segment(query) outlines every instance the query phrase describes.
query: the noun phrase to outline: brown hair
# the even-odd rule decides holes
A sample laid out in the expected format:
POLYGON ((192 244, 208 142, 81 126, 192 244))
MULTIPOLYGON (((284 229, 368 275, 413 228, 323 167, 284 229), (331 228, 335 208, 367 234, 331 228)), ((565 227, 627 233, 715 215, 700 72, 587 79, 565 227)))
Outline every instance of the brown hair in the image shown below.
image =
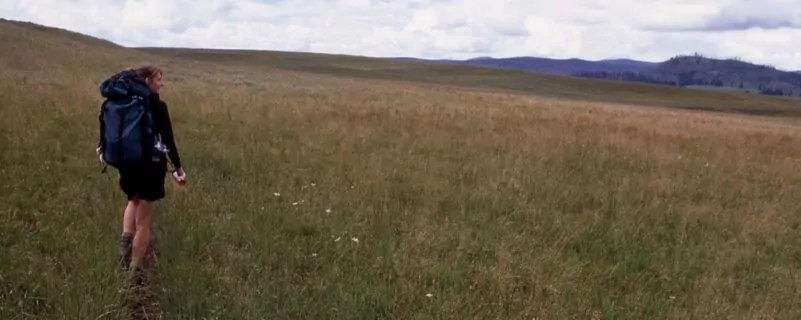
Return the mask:
POLYGON ((153 78, 160 74, 163 74, 163 72, 160 68, 150 65, 145 65, 135 69, 137 75, 151 82, 153 78))

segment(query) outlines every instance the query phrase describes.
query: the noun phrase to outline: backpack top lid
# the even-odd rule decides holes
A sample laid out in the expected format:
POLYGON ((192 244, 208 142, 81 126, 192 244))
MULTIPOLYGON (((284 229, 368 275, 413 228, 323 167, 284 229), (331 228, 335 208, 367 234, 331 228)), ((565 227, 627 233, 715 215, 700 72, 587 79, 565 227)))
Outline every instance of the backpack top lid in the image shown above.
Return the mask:
POLYGON ((149 98, 151 94, 151 90, 144 80, 144 79, 138 76, 134 70, 124 70, 112 76, 101 83, 99 87, 101 96, 108 99, 116 99, 137 97, 145 98, 149 98))

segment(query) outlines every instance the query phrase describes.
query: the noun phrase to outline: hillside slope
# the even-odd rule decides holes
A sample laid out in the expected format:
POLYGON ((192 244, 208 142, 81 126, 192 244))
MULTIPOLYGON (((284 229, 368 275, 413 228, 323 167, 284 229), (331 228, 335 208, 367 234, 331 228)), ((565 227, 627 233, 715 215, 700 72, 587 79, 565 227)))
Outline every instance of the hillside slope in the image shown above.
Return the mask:
POLYGON ((0 48, 0 63, 6 71, 25 72, 73 72, 80 70, 83 76, 91 76, 99 72, 108 72, 119 68, 132 66, 156 58, 152 56, 123 47, 108 41, 87 36, 61 29, 42 26, 34 23, 13 21, 0 18, 0 42, 4 44, 0 48))
POLYGON ((800 115, 801 111, 794 99, 783 97, 772 97, 735 93, 698 91, 659 85, 612 81, 528 72, 517 70, 411 60, 360 57, 356 56, 266 51, 163 48, 137 48, 143 52, 158 56, 230 66, 249 67, 256 65, 277 69, 355 78, 407 81, 488 90, 499 90, 565 99, 606 102, 616 102, 691 109, 762 114, 775 114, 800 115))

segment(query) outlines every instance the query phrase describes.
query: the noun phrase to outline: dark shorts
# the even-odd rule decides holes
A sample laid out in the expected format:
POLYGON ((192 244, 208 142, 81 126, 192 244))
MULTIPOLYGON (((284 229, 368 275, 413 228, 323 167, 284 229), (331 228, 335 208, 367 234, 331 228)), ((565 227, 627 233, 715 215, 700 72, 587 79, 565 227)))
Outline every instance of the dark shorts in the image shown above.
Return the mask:
POLYGON ((163 163, 154 163, 132 167, 123 167, 118 170, 120 176, 119 183, 122 190, 128 197, 128 200, 139 199, 149 201, 156 201, 165 197, 165 180, 167 169, 163 163))

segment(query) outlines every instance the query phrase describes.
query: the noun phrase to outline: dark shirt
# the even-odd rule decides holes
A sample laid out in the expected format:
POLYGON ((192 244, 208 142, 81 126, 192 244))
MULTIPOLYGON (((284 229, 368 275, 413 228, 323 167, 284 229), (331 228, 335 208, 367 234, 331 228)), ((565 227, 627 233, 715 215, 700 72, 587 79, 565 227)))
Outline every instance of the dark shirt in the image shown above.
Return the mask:
MULTIPOLYGON (((169 150, 167 154, 170 160, 176 168, 181 168, 181 162, 177 147, 175 142, 171 119, 167 104, 161 100, 159 94, 153 94, 151 97, 151 101, 150 105, 152 109, 153 113, 154 128, 156 136, 169 150)), ((101 140, 98 144, 99 148, 102 144, 102 135, 104 131, 102 113, 99 117, 101 128, 100 127, 101 140)))

